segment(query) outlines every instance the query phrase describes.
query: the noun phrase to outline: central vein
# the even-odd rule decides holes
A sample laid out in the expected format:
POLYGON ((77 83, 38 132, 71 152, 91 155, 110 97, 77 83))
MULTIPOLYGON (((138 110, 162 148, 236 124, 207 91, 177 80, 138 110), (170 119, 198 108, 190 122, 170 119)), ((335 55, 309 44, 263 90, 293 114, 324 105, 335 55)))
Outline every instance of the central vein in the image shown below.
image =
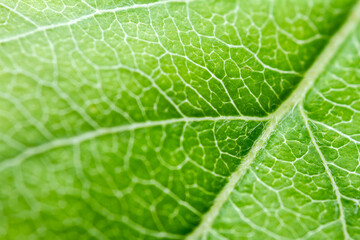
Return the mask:
POLYGON ((203 217, 201 223, 195 228, 193 232, 188 235, 186 239, 189 240, 196 239, 210 229, 212 224, 219 213, 221 208, 232 192, 239 181, 244 175, 256 156, 260 149, 264 148, 269 138, 274 130, 285 114, 303 100, 309 89, 313 86, 315 81, 318 77, 325 69, 327 65, 337 52, 344 41, 357 25, 360 20, 360 1, 357 2, 347 19, 339 30, 335 33, 326 46, 305 74, 303 79, 295 90, 286 101, 285 100, 274 113, 270 115, 271 120, 270 121, 262 134, 255 143, 253 147, 245 157, 243 161, 236 171, 230 176, 228 182, 218 195, 214 201, 214 203, 207 213, 203 217))

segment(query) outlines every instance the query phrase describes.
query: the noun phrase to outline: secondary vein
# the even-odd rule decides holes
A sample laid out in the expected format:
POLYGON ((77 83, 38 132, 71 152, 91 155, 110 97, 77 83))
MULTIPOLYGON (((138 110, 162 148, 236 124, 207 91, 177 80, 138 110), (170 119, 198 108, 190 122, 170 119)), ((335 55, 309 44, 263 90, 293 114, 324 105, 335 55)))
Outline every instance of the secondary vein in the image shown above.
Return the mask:
POLYGON ((171 119, 154 121, 131 123, 118 126, 97 129, 67 138, 57 139, 48 142, 34 147, 29 148, 12 158, 6 159, 0 162, 0 172, 10 167, 16 166, 22 163, 26 159, 32 156, 43 153, 56 148, 74 145, 83 142, 87 140, 94 139, 101 136, 134 130, 144 128, 158 126, 163 126, 165 125, 183 122, 189 122, 212 121, 234 121, 238 120, 245 121, 266 121, 269 117, 258 117, 236 116, 222 116, 220 117, 192 117, 171 119))
POLYGON ((340 214, 340 220, 345 238, 346 239, 350 239, 349 235, 347 231, 346 224, 344 209, 341 199, 341 194, 332 174, 330 169, 325 158, 320 149, 310 128, 309 124, 309 120, 304 111, 302 105, 299 109, 302 116, 304 120, 306 128, 310 136, 311 140, 311 141, 319 155, 326 172, 329 177, 336 196, 336 199, 339 206, 340 214))
POLYGON ((102 9, 94 11, 90 13, 71 20, 50 25, 39 26, 30 19, 22 14, 21 14, 15 9, 11 8, 3 3, 0 3, 0 5, 9 10, 15 13, 30 23, 37 27, 33 30, 22 33, 21 34, 0 39, 0 44, 23 38, 33 34, 41 32, 60 27, 65 26, 70 26, 77 23, 82 21, 102 14, 109 13, 115 13, 121 11, 126 11, 131 9, 142 8, 148 8, 159 5, 170 3, 177 3, 175 2, 186 3, 192 0, 164 0, 162 1, 144 4, 135 4, 128 6, 118 7, 111 9, 102 9))

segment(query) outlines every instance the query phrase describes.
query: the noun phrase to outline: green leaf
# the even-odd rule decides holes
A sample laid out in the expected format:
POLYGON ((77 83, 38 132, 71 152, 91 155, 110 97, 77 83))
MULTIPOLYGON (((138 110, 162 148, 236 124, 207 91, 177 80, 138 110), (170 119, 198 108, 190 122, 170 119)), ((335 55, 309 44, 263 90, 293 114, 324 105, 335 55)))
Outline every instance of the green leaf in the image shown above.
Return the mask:
POLYGON ((23 1, 0 0, 0 183, 0 239, 156 239, 360 239, 360 128, 360 5, 351 0, 268 1, 224 0, 107 1, 103 0, 23 1))

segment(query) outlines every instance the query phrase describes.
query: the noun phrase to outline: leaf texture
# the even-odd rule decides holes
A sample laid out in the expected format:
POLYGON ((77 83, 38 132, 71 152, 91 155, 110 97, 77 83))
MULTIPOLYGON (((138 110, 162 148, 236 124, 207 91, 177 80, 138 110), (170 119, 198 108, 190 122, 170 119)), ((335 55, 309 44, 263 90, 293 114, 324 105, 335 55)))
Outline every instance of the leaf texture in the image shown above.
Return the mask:
POLYGON ((130 1, 74 0, 54 1, 0 0, 0 183, 0 239, 198 239, 359 239, 360 163, 359 147, 360 135, 360 48, 359 5, 352 1, 321 0, 297 1, 286 0, 190 1, 171 0, 159 1, 130 1))

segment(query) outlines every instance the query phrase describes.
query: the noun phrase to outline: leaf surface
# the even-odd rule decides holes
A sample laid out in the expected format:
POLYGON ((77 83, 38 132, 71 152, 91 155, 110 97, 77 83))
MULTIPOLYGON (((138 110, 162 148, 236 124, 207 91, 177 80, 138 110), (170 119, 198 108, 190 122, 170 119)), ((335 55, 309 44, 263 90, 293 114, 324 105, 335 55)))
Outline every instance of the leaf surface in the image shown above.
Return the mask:
POLYGON ((319 0, 303 1, 278 0, 270 1, 180 1, 176 0, 154 1, 15 1, 0 0, 0 181, 5 184, 0 188, 0 237, 6 239, 177 239, 190 238, 319 239, 360 238, 359 219, 360 180, 359 175, 360 76, 358 71, 360 46, 359 8, 354 1, 319 0))

